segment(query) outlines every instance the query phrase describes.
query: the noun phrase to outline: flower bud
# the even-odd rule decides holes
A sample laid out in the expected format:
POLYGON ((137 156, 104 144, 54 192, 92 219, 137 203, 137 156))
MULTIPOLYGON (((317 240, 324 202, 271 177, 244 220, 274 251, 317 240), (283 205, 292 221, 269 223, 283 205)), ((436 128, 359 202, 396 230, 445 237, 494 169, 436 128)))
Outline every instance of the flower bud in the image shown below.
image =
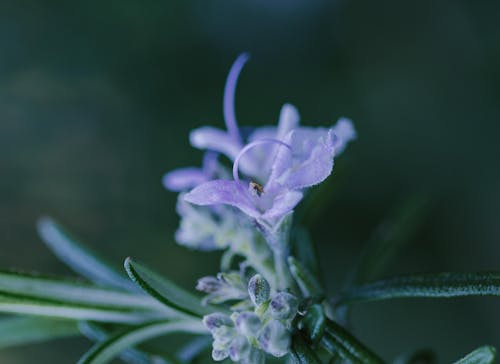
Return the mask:
POLYGON ((230 359, 234 362, 239 362, 242 358, 247 357, 250 349, 250 345, 248 341, 245 337, 241 336, 238 336, 231 344, 228 350, 230 359))
POLYGON ((269 283, 259 274, 255 274, 250 280, 248 286, 248 292, 253 303, 257 306, 263 303, 269 299, 270 292, 270 288, 269 283))
POLYGON ((263 329, 261 334, 259 338, 259 342, 264 350, 268 353, 276 357, 281 357, 285 355, 289 352, 290 343, 291 343, 290 333, 280 321, 276 320, 271 320, 263 329))
POLYGON ((224 326, 233 326, 233 322, 230 317, 224 314, 220 313, 213 313, 203 317, 203 322, 205 326, 208 330, 212 332, 215 330, 224 326))
POLYGON ((229 354, 227 350, 222 350, 214 348, 212 351, 212 357, 214 361, 221 361, 225 359, 229 356, 229 354))
POLYGON ((298 302, 297 298, 293 295, 287 292, 279 292, 275 294, 270 303, 270 310, 272 317, 282 320, 290 320, 294 318, 297 312, 298 308, 298 302))
POLYGON ((220 290, 223 284, 220 280, 214 277, 210 276, 206 276, 199 279, 197 283, 196 288, 198 290, 207 293, 212 293, 217 291, 220 290))
POLYGON ((235 322, 236 328, 238 332, 247 337, 255 337, 262 324, 260 319, 255 313, 251 312, 242 312, 236 317, 235 322))

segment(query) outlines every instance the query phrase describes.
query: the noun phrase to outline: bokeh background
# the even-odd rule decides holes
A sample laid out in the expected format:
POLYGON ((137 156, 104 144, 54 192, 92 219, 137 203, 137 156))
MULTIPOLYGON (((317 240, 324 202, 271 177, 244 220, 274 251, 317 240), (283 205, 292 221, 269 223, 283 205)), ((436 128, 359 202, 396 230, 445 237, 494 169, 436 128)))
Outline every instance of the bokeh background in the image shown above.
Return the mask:
MULTIPOLYGON (((161 174, 179 166, 200 164, 201 153, 189 147, 188 134, 191 128, 207 124, 223 127, 221 102, 225 75, 239 52, 249 51, 252 57, 241 77, 237 94, 237 114, 241 125, 275 124, 281 104, 288 101, 299 107, 304 125, 331 125, 340 115, 353 118, 360 137, 339 159, 316 212, 306 220, 319 251, 330 293, 334 293, 377 226, 406 200, 416 196, 429 200, 427 211, 407 250, 392 264, 389 273, 448 270, 458 271, 500 269, 500 142, 500 5, 497 1, 429 0, 416 2, 355 0, 142 1, 44 1, 2 0, 0 10, 0 266, 62 274, 72 274, 47 251, 36 235, 35 222, 40 215, 51 215, 119 266, 129 254, 191 288, 198 277, 216 272, 218 254, 190 252, 174 243, 173 236, 178 220, 174 210, 175 195, 162 189, 161 174)), ((387 359, 393 359, 399 352, 428 347, 436 348, 440 362, 447 363, 484 343, 500 345, 499 298, 469 299, 450 301, 413 300, 358 305, 353 312, 353 329, 361 339, 387 359)), ((91 344, 84 339, 67 339, 0 352, 0 363, 73 363, 91 344)))

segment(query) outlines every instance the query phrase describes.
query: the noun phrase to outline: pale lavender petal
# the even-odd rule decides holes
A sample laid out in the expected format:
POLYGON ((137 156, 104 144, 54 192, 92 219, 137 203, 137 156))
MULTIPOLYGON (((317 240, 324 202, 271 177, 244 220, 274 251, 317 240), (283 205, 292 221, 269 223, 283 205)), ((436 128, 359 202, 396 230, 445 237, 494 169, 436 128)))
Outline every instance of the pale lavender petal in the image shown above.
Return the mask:
POLYGON ((290 131, 298 127, 299 125, 300 116, 297 109, 293 105, 289 104, 284 104, 281 109, 277 131, 275 138, 281 140, 283 140, 290 131))
POLYGON ((216 152, 211 151, 207 151, 204 155, 203 159, 202 168, 204 174, 212 179, 214 175, 215 176, 219 168, 218 159, 218 155, 220 155, 216 152))
POLYGON ((292 153, 284 148, 279 149, 273 164, 272 173, 270 178, 268 184, 280 183, 286 186, 290 189, 300 189, 312 186, 321 182, 331 173, 333 166, 333 156, 334 152, 333 143, 333 129, 328 130, 323 128, 306 128, 302 127, 292 131, 286 136, 284 141, 290 145, 292 149, 292 153))
POLYGON ((220 129, 209 127, 203 127, 192 130, 190 134, 190 141, 191 145, 199 149, 215 151, 224 154, 232 160, 236 157, 242 147, 240 143, 236 141, 226 132, 220 129))
POLYGON ((162 178, 162 182, 165 188, 171 191, 178 192, 187 190, 193 188, 198 185, 208 180, 207 175, 201 169, 193 167, 188 167, 186 168, 180 168, 165 174, 162 178))
POLYGON ((334 135, 333 144, 335 151, 336 156, 343 152, 343 151, 347 145, 347 143, 355 139, 356 139, 357 135, 356 131, 351 120, 347 118, 340 118, 337 122, 333 127, 333 131, 334 135))
POLYGON ((277 134, 277 128, 273 126, 262 126, 264 127, 259 127, 254 129, 250 134, 248 137, 247 142, 249 143, 257 140, 264 139, 275 139, 277 134))
POLYGON ((234 100, 236 88, 237 83, 239 75, 244 65, 247 61, 249 59, 249 55, 246 53, 242 53, 236 60, 233 64, 228 75, 226 82, 224 91, 223 106, 223 111, 227 129, 232 139, 237 142, 241 142, 241 137, 238 128, 234 107, 234 100))
POLYGON ((248 215, 255 218, 259 217, 261 214, 258 210, 252 203, 245 188, 236 181, 224 180, 214 180, 201 184, 185 195, 185 200, 193 204, 200 205, 209 205, 226 204, 236 207, 248 215))
POLYGON ((263 219, 270 220, 278 220, 289 212, 294 209, 296 205, 300 202, 303 197, 302 192, 285 189, 277 195, 274 199, 272 207, 265 212, 262 216, 263 219))

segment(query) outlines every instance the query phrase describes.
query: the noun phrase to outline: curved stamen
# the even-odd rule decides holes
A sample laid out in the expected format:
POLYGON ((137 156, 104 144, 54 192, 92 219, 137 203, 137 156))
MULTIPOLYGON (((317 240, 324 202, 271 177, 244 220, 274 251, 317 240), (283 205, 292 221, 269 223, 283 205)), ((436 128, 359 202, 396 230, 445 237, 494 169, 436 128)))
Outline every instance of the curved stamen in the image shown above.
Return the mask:
POLYGON ((233 177, 235 181, 240 182, 238 170, 239 168, 240 159, 242 158, 245 153, 256 146, 263 144, 273 143, 281 145, 287 148, 291 151, 291 146, 288 144, 281 141, 277 139, 267 138, 263 138, 265 139, 260 139, 246 145, 239 153, 235 159, 232 172, 233 172, 233 177))
POLYGON ((249 53, 243 53, 236 59, 231 68, 227 78, 224 90, 223 105, 223 112, 226 126, 229 133, 234 139, 241 143, 241 137, 239 131, 235 113, 234 100, 236 87, 239 75, 244 65, 249 58, 249 53))

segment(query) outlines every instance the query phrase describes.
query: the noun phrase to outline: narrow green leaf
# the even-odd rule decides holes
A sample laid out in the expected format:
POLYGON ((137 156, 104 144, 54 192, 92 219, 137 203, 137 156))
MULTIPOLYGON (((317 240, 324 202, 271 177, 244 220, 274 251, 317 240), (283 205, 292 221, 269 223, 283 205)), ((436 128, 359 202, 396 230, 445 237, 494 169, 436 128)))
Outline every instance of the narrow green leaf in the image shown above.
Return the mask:
POLYGON ((85 304, 96 306, 115 308, 122 308, 142 310, 162 310, 162 306, 148 296, 141 294, 136 294, 108 288, 99 287, 81 282, 61 279, 49 278, 38 275, 24 273, 0 271, 0 294, 20 296, 27 298, 42 299, 46 299, 68 303, 85 304))
POLYGON ((408 243, 414 235, 420 225, 427 210, 427 202, 421 197, 415 197, 406 202, 400 207, 385 221, 377 228, 367 245, 353 271, 348 277, 345 288, 353 284, 358 284, 378 277, 386 269, 389 264, 408 243))
POLYGON ((74 321, 64 320, 57 320, 32 317, 13 317, 0 320, 0 349, 18 345, 28 344, 38 342, 47 341, 53 339, 78 335, 77 325, 74 321))
POLYGON ((295 364, 321 364, 320 360, 315 353, 302 337, 300 334, 295 334, 292 339, 292 344, 291 357, 295 364))
POLYGON ((103 285, 115 287, 133 291, 137 289, 121 272, 108 263, 89 248, 84 246, 80 243, 55 221, 47 217, 39 218, 37 225, 38 232, 40 236, 45 243, 57 257, 77 273, 82 276, 87 278, 92 281, 103 285))
POLYGON ((217 309, 210 306, 201 306, 201 299, 174 284, 165 278, 158 275, 142 265, 127 258, 124 263, 125 268, 131 279, 139 285, 143 290, 168 307, 178 311, 192 316, 201 317, 207 314, 217 311, 217 309))
POLYGON ((301 323, 303 326, 303 328, 306 332, 309 339, 313 344, 317 344, 323 336, 326 325, 326 318, 324 314, 323 310, 320 304, 313 304, 308 310, 301 323))
POLYGON ((482 346, 469 354, 463 358, 455 362, 455 364, 489 364, 494 363, 496 355, 496 349, 491 346, 482 346))
POLYGON ((369 283, 352 288, 340 295, 337 305, 344 305, 359 302, 400 298, 415 298, 419 297, 432 298, 445 298, 467 296, 500 296, 500 273, 496 272, 482 273, 454 273, 447 272, 443 273, 399 276, 369 283))
POLYGON ((356 364, 383 364, 384 362, 375 354, 360 342, 345 329, 341 326, 332 321, 328 320, 327 322, 326 335, 323 337, 322 342, 324 348, 333 354, 338 350, 339 354, 349 361, 356 364))
POLYGON ((293 257, 288 257, 288 262, 290 270, 292 275, 296 281, 300 289, 305 297, 314 297, 323 295, 323 290, 319 282, 298 260, 293 257))
POLYGON ((108 362, 121 352, 126 349, 145 341, 165 334, 182 332, 189 333, 199 334, 208 332, 201 321, 187 320, 174 322, 160 321, 149 323, 134 327, 111 337, 93 346, 78 362, 78 364, 103 364, 108 362))
POLYGON ((127 309, 112 308, 61 302, 53 300, 41 299, 11 295, 0 294, 0 312, 25 315, 30 315, 77 320, 86 320, 106 322, 127 323, 141 323, 150 320, 165 317, 165 315, 150 311, 135 311, 127 309))
MULTIPOLYGON (((147 353, 132 347, 122 351, 119 355, 121 359, 125 362, 133 364, 149 364, 153 363, 158 364, 173 364, 177 362, 173 361, 167 361, 162 358, 158 356, 147 353)), ((111 335, 109 331, 98 325, 94 323, 84 321, 78 323, 78 327, 80 331, 84 336, 93 341, 103 341, 107 339, 111 335)))

